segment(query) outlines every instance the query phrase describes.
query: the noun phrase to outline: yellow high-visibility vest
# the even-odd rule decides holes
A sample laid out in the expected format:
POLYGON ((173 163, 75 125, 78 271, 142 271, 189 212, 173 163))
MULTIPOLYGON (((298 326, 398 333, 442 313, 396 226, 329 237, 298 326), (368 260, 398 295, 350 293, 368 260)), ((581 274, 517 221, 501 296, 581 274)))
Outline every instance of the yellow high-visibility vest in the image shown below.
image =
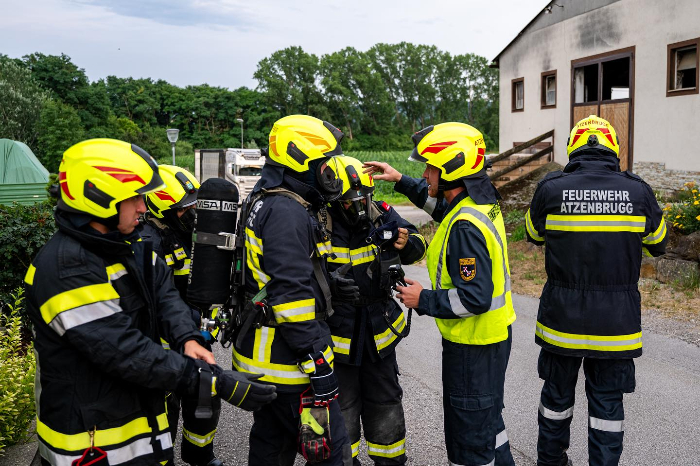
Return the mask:
MULTIPOLYGON (((512 303, 506 236, 503 220, 498 204, 477 205, 470 197, 466 197, 447 213, 440 225, 427 251, 427 264, 433 290, 441 289, 445 290, 456 289, 447 270, 447 244, 451 228, 459 221, 469 221, 479 229, 485 238, 491 259, 493 290, 490 309, 485 313, 461 318, 455 319, 436 319, 437 325, 444 339, 457 343, 476 345, 486 345, 506 340, 508 336, 508 326, 512 324, 516 318, 512 303)), ((451 302, 461 305, 457 298, 451 302)))

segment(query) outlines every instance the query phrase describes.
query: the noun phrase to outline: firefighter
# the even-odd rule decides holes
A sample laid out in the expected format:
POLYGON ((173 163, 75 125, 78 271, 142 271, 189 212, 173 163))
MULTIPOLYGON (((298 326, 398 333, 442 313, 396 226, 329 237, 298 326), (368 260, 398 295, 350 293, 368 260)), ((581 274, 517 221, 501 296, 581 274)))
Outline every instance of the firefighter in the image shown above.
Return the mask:
POLYGON ((169 268, 135 232, 139 216, 145 212, 144 195, 164 187, 157 165, 151 156, 135 145, 110 139, 93 139, 74 145, 65 152, 59 168, 60 198, 54 215, 58 230, 37 255, 26 274, 27 310, 34 327, 34 347, 37 353, 36 396, 38 442, 43 464, 61 465, 114 464, 156 464, 172 459, 172 446, 164 404, 165 392, 179 390, 210 402, 212 392, 247 410, 257 409, 275 397, 274 388, 254 382, 256 376, 225 371, 214 365, 214 357, 202 345, 202 337, 191 319, 189 307, 182 301, 172 282, 169 268), (165 337, 174 348, 185 352, 163 350, 159 337, 165 337))
POLYGON ((443 356, 442 366, 444 422, 447 452, 450 464, 469 465, 514 465, 502 415, 505 373, 510 353, 512 337, 511 325, 515 319, 511 297, 506 235, 498 201, 500 196, 486 174, 484 163, 485 144, 482 134, 471 126, 460 123, 445 123, 425 128, 412 136, 415 146, 410 159, 426 163, 426 168, 420 181, 402 175, 387 164, 372 162, 367 164, 369 172, 382 171, 374 178, 398 182, 394 189, 404 192, 418 206, 434 203, 433 216, 437 210, 443 217, 427 252, 427 264, 433 290, 426 290, 417 282, 407 279, 408 287, 398 287, 400 300, 419 314, 433 316, 442 335, 443 356))
POLYGON ((426 243, 415 227, 384 202, 373 200, 374 184, 372 177, 363 172, 362 161, 346 156, 333 157, 331 166, 343 183, 342 196, 332 203, 330 211, 332 222, 331 242, 333 255, 329 260, 329 269, 335 271, 342 267, 351 269, 348 274, 359 287, 360 298, 338 296, 333 299, 334 313, 328 320, 333 339, 336 368, 341 394, 339 400, 349 435, 355 465, 361 464, 357 458, 360 443, 361 419, 369 455, 375 464, 391 465, 406 463, 406 434, 404 414, 401 400, 403 392, 399 382, 395 348, 407 331, 407 324, 404 313, 391 296, 391 286, 396 284, 388 274, 387 267, 394 264, 410 264, 421 260, 425 255, 426 243), (387 239, 379 235, 387 231, 387 239))
POLYGON ((619 141, 614 128, 605 119, 592 115, 576 123, 566 144, 569 161, 563 171, 550 173, 538 184, 525 220, 528 241, 539 245, 546 244, 545 259, 548 278, 541 296, 534 339, 541 348, 537 372, 544 381, 539 409, 538 465, 566 465, 578 372, 583 361, 588 409, 589 461, 591 465, 617 465, 623 449, 624 422, 623 395, 635 390, 635 367, 633 359, 642 355, 640 296, 637 286, 640 270, 642 252, 657 257, 665 252, 666 225, 652 189, 637 175, 619 168, 619 141))
POLYGON ((256 413, 250 435, 249 465, 293 464, 297 450, 310 462, 331 465, 351 464, 351 453, 338 401, 338 384, 333 364, 335 359, 330 330, 325 320, 331 309, 331 293, 347 286, 353 291, 347 280, 328 280, 325 261, 330 251, 330 238, 321 219, 327 216, 324 207, 328 201, 340 195, 341 184, 327 164, 331 156, 342 154, 340 142, 344 134, 329 123, 305 115, 291 115, 277 121, 270 132, 269 147, 261 178, 247 199, 243 214, 247 219, 245 226, 247 310, 231 357, 235 370, 247 372, 265 372, 262 382, 276 385, 279 398, 256 413))
MULTIPOLYGON (((155 253, 164 260, 173 272, 174 283, 182 299, 186 301, 188 279, 190 270, 192 242, 197 194, 199 183, 191 173, 179 167, 167 165, 159 165, 159 173, 165 184, 164 188, 147 194, 145 199, 148 210, 144 216, 144 222, 139 230, 142 240, 151 242, 155 253)), ((208 418, 197 418, 195 414, 199 399, 192 397, 183 397, 173 392, 167 395, 168 418, 174 443, 177 433, 178 420, 181 403, 183 421, 181 455, 183 461, 192 465, 220 466, 224 464, 214 456, 214 438, 217 428, 220 411, 220 399, 215 398, 212 403, 212 416, 208 418)), ((204 347, 210 351, 214 335, 203 331, 204 347)), ((192 310, 194 322, 199 325, 201 317, 198 311, 192 310)), ((164 347, 169 348, 169 343, 163 340, 164 347)))

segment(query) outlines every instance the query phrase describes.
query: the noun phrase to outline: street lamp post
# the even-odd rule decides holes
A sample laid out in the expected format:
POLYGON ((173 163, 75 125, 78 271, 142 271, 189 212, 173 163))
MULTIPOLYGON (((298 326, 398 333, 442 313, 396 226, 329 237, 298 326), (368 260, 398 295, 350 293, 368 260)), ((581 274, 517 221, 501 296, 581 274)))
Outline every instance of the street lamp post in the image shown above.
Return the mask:
POLYGON ((235 120, 241 124, 241 149, 245 148, 244 147, 244 142, 243 144, 244 139, 243 132, 243 124, 244 120, 240 118, 238 118, 235 120))
POLYGON ((179 131, 179 129, 167 129, 166 131, 168 140, 171 142, 172 150, 172 163, 174 167, 176 165, 175 160, 175 144, 178 139, 179 131))

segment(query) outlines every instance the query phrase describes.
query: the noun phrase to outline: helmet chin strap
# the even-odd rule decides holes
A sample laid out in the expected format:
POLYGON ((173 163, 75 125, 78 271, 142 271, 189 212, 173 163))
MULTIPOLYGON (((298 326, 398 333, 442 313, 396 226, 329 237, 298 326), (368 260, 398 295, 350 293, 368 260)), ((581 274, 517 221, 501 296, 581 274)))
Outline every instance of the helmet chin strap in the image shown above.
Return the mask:
POLYGON ((438 182, 438 192, 436 197, 439 202, 444 198, 444 193, 446 190, 450 190, 465 186, 462 179, 455 180, 451 181, 446 181, 440 178, 438 182))

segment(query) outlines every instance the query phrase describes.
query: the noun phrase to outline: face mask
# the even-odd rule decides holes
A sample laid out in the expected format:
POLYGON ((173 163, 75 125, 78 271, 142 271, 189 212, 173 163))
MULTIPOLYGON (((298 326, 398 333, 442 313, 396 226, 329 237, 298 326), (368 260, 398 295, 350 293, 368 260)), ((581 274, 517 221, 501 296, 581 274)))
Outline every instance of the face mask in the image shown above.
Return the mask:
POLYGON ((340 196, 342 189, 342 181, 336 177, 335 171, 328 165, 328 161, 324 161, 320 163, 315 171, 316 173, 316 180, 318 184, 318 188, 325 197, 328 202, 336 199, 340 196))
POLYGON ((184 229, 184 231, 189 232, 193 231, 195 223, 196 215, 196 210, 193 208, 186 210, 183 214, 179 219, 181 224, 184 229))

